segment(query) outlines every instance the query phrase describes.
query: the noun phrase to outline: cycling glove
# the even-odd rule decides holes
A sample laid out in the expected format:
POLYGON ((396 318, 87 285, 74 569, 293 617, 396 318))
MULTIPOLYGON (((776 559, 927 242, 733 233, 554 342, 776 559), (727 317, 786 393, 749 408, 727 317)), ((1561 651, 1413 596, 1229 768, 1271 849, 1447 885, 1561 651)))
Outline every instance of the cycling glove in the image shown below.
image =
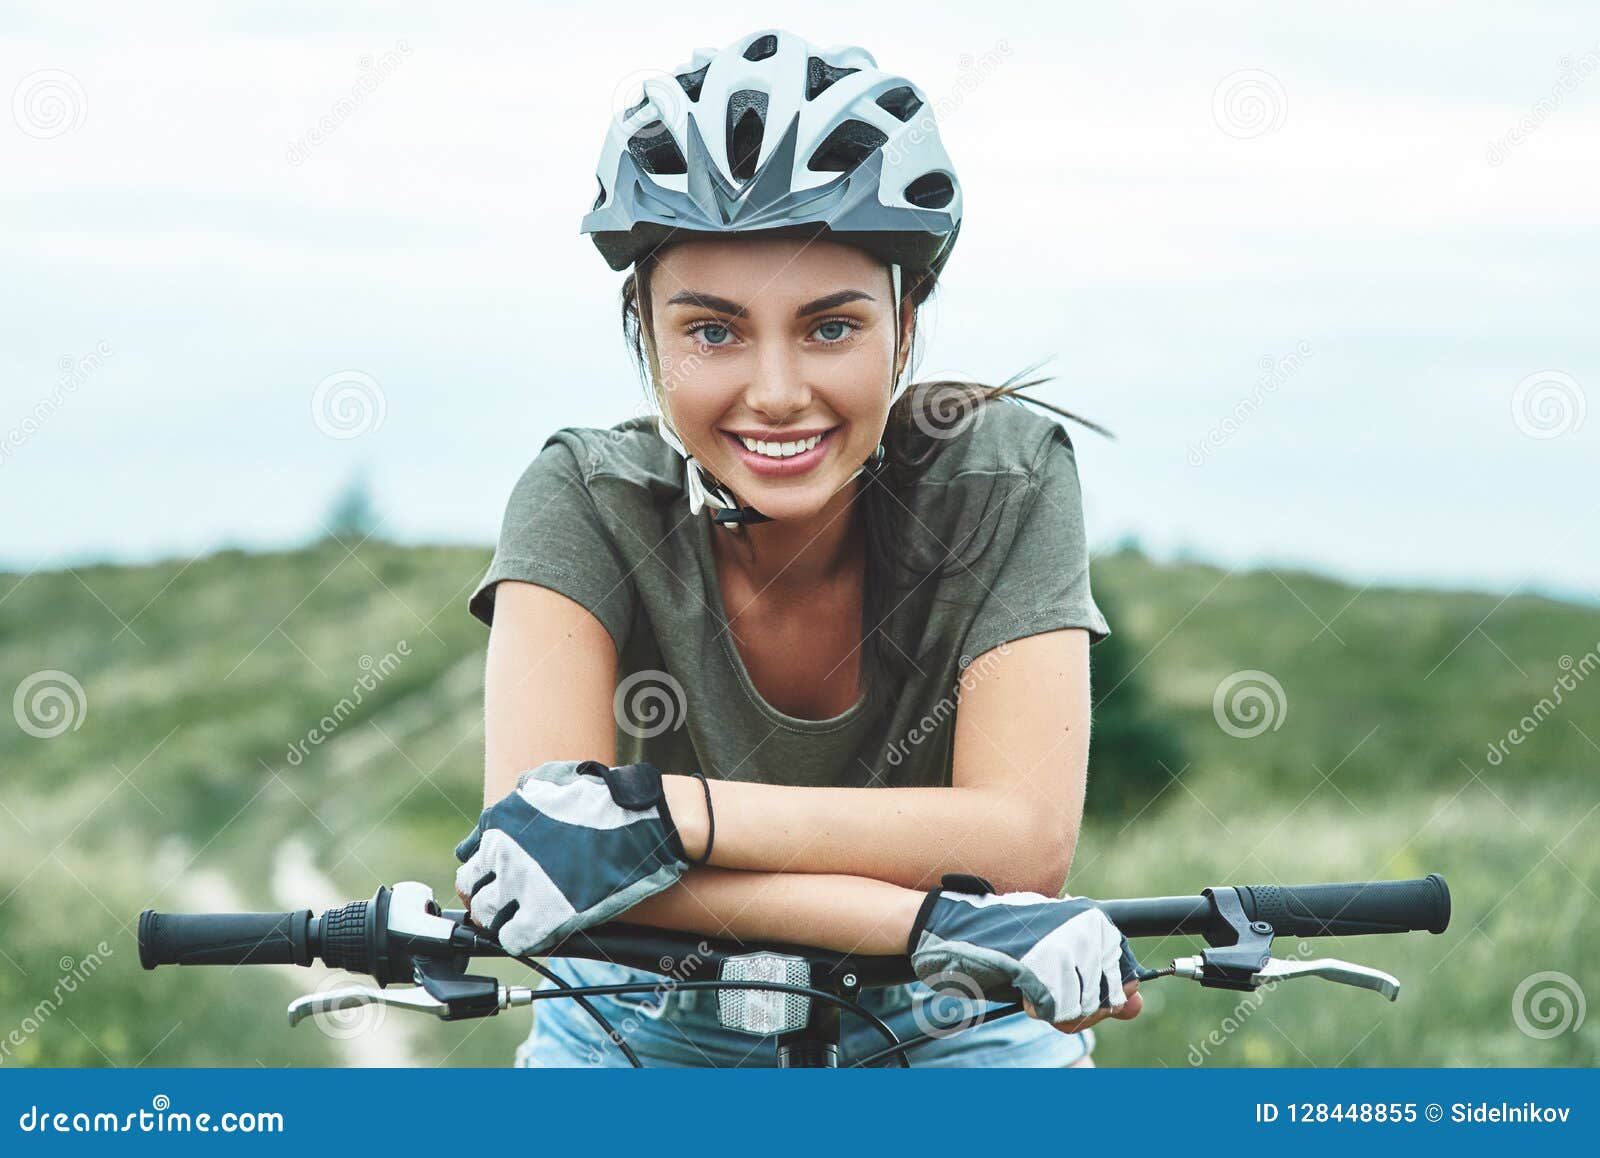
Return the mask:
POLYGON ((1028 892, 997 894, 980 878, 946 875, 939 888, 930 891, 911 930, 907 949, 918 977, 932 988, 1000 1001, 1029 1000, 1036 1016, 1051 1023, 1073 1020, 1106 1008, 1119 1009, 1126 1001, 1123 983, 1136 977, 1139 969, 1125 938, 1104 913, 1088 899, 1070 897, 1054 899, 1028 892))
POLYGON ((660 772, 647 762, 612 768, 594 760, 549 762, 523 774, 510 794, 482 812, 476 828, 456 847, 458 892, 469 898, 471 916, 512 954, 540 954, 574 932, 603 923, 676 882, 689 865, 662 791, 660 772))

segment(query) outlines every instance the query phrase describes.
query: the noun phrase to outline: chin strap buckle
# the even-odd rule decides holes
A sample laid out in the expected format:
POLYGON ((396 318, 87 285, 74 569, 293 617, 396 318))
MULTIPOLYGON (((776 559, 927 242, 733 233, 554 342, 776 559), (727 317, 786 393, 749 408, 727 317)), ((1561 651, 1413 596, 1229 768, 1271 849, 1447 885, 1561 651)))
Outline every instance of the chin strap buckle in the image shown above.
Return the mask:
POLYGON ((745 525, 771 521, 770 517, 763 515, 753 507, 745 507, 733 508, 729 507, 716 510, 713 514, 713 522, 723 525, 745 525))

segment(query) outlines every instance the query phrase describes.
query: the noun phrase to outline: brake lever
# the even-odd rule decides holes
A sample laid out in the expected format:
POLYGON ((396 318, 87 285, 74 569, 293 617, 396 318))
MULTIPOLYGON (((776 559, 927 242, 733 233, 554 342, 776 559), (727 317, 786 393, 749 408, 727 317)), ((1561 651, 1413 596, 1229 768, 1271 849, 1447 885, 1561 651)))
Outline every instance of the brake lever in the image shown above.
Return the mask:
POLYGON ((1251 920, 1243 910, 1237 888, 1209 887, 1202 892, 1210 900, 1223 928, 1206 934, 1212 946, 1199 955, 1175 959, 1169 974, 1196 980, 1206 987, 1251 991, 1275 982, 1305 976, 1315 976, 1350 986, 1372 990, 1392 1001, 1398 998, 1400 982, 1381 970, 1329 957, 1307 960, 1273 958, 1270 953, 1275 930, 1267 920, 1251 920))
POLYGON ((532 1003, 534 990, 528 987, 498 986, 494 1008, 481 1012, 465 1013, 452 1007, 450 1003, 436 999, 422 986, 380 989, 367 986, 354 985, 298 997, 288 1005, 288 1020, 291 1027, 316 1014, 331 1013, 377 1005, 431 1015, 442 1020, 454 1020, 464 1016, 478 1016, 532 1003))
MULTIPOLYGON (((1307 960, 1290 960, 1267 957, 1248 980, 1251 989, 1285 980, 1306 976, 1320 977, 1334 982, 1374 991, 1392 1001, 1397 1000, 1401 984, 1394 976, 1377 969, 1333 958, 1322 958, 1307 960)), ((1203 984, 1217 985, 1216 976, 1207 972, 1205 957, 1193 956, 1173 960, 1172 975, 1193 979, 1203 984)))
POLYGON ((316 1014, 335 1013, 375 1005, 406 1009, 443 1018, 448 1012, 448 1006, 443 1002, 438 1001, 421 988, 401 988, 382 990, 368 986, 353 985, 298 997, 288 1005, 288 1020, 291 1027, 316 1014))

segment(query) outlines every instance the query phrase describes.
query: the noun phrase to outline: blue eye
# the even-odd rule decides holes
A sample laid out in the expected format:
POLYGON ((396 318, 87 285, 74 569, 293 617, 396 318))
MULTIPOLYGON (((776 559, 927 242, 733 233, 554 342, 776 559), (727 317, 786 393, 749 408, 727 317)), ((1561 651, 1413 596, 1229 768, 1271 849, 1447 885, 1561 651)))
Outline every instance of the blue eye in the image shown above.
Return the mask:
POLYGON ((695 327, 692 332, 708 345, 719 346, 727 344, 723 341, 707 339, 707 334, 714 330, 726 336, 729 332, 727 327, 721 324, 713 322, 709 322, 695 327))
POLYGON ((817 326, 815 332, 821 335, 825 344, 838 344, 849 338, 858 327, 856 323, 845 319, 828 319, 817 326), (839 332, 831 336, 822 332, 831 327, 837 327, 839 332))

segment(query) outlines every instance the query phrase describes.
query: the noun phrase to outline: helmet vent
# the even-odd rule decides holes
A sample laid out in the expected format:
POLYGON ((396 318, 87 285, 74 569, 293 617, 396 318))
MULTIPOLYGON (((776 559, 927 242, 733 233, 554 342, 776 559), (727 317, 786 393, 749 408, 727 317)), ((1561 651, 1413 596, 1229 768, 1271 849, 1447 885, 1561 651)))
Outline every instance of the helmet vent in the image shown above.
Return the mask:
POLYGON ((860 70, 852 67, 836 68, 829 65, 820 58, 814 56, 807 59, 807 79, 805 97, 807 101, 811 101, 837 81, 860 70))
POLYGON ((598 189, 597 196, 592 206, 592 210, 599 209, 604 202, 606 197, 606 191, 603 182, 597 181, 598 189))
POLYGON ((916 179, 905 187, 903 194, 907 201, 921 208, 930 209, 942 209, 949 205, 955 195, 951 176, 941 171, 933 171, 916 179))
POLYGON ((636 114, 648 103, 649 99, 648 94, 642 96, 639 102, 626 109, 621 117, 625 121, 632 118, 636 114))
POLYGON ((708 64, 690 73, 676 75, 676 79, 692 102, 698 102, 704 80, 710 65, 708 64))
POLYGON ((685 174, 687 167, 683 156, 666 127, 661 121, 657 120, 647 124, 634 133, 628 140, 628 150, 638 164, 645 172, 658 175, 685 174))
POLYGON ((887 136, 875 127, 859 120, 847 120, 838 125, 820 145, 807 164, 812 171, 827 172, 848 172, 860 164, 863 160, 887 141, 887 136))
POLYGON ((890 90, 880 95, 876 100, 877 104, 903 122, 908 122, 924 104, 909 86, 902 86, 890 90))
POLYGON ((777 35, 768 34, 753 41, 746 49, 742 55, 746 61, 757 62, 773 56, 777 51, 777 35))
POLYGON ((758 90, 744 89, 730 95, 727 114, 726 142, 730 173, 737 181, 747 181, 754 176, 761 147, 768 104, 768 94, 758 90))

